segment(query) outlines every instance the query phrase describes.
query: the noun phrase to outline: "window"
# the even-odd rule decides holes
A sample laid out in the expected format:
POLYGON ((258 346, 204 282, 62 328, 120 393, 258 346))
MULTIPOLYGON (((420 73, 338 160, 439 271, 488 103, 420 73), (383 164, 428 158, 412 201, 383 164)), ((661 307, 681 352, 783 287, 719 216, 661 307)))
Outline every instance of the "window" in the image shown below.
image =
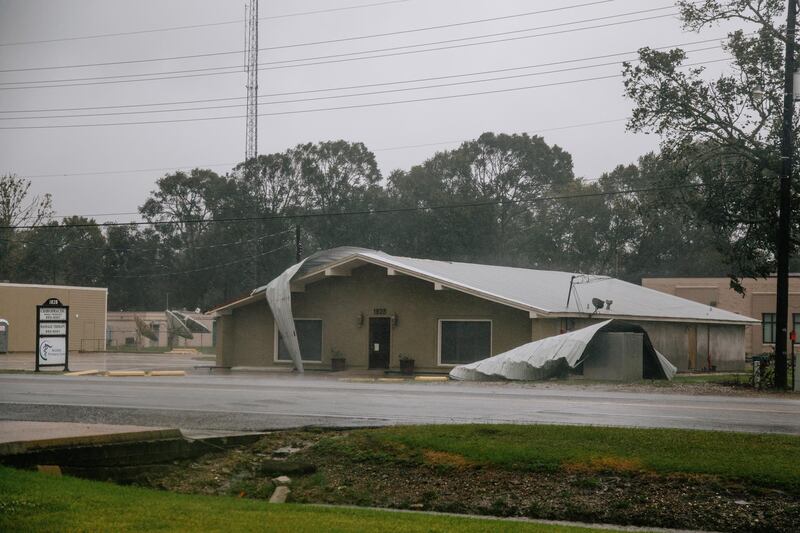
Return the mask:
POLYGON ((775 332, 776 326, 776 313, 762 313, 762 344, 774 344, 776 336, 775 332))
MULTIPOLYGON (((309 362, 318 362, 322 360, 322 320, 318 319, 295 319, 294 323, 298 338, 302 361, 309 362)), ((279 332, 278 337, 277 361, 291 361, 291 357, 279 332)))
POLYGON ((471 363, 491 356, 491 335, 492 324, 490 320, 439 320, 439 365, 455 365, 471 363))
MULTIPOLYGON (((800 313, 793 313, 792 316, 792 327, 798 337, 800 337, 800 313)), ((794 342, 794 344, 799 344, 797 340, 797 338, 794 342)))

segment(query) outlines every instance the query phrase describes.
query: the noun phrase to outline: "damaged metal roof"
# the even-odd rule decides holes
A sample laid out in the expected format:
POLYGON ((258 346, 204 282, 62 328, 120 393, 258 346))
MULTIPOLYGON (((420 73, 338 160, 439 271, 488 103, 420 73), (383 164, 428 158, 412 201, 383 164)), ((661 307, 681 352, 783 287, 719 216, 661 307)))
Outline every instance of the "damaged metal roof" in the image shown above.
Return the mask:
MULTIPOLYGON (((323 277, 333 268, 355 267, 369 263, 432 282, 446 288, 457 290, 536 314, 554 317, 585 317, 595 310, 591 301, 595 298, 611 303, 593 313, 596 318, 631 318, 655 320, 726 323, 740 325, 752 324, 759 322, 748 317, 664 293, 610 277, 575 273, 402 257, 360 248, 344 247, 324 251, 309 257, 294 275, 293 281, 311 283, 323 277)), ((266 287, 259 287, 253 294, 263 291, 266 287)))

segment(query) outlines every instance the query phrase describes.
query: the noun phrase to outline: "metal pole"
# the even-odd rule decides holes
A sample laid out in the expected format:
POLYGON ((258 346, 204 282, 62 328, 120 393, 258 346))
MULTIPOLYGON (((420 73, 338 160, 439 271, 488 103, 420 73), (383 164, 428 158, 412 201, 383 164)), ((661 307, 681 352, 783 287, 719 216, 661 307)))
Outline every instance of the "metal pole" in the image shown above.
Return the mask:
POLYGON ((777 336, 775 340, 775 387, 784 390, 787 386, 787 349, 788 296, 789 282, 788 272, 789 266, 791 214, 791 181, 793 170, 793 123, 794 99, 795 43, 797 4, 796 0, 790 0, 788 4, 787 27, 787 36, 785 60, 783 127, 781 145, 780 208, 777 242, 777 289, 776 316, 777 336))
POLYGON ((258 72, 258 0, 249 0, 247 9, 245 59, 245 68, 247 75, 246 92, 246 140, 245 161, 248 161, 258 155, 257 129, 258 117, 258 72))

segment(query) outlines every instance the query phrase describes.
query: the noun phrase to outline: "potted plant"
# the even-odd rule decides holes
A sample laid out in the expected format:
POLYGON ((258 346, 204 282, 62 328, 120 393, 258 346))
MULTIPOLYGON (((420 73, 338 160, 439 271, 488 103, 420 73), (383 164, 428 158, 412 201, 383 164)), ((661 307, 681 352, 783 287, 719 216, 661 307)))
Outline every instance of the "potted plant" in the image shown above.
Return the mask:
POLYGON ((346 369, 346 360, 343 353, 340 351, 335 349, 331 349, 331 368, 332 372, 343 371, 346 369))
POLYGON ((407 354, 400 354, 399 357, 400 366, 400 370, 401 374, 406 375, 413 375, 415 366, 415 360, 407 354))

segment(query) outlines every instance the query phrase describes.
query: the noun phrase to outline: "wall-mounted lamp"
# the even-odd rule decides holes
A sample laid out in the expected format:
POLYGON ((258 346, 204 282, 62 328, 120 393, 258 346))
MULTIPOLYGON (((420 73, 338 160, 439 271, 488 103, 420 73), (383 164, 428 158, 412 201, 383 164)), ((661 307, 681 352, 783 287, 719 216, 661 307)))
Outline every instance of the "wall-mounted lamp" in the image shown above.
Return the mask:
POLYGON ((394 313, 391 318, 391 322, 393 327, 395 327, 398 325, 399 319, 397 313, 394 313))
POLYGON ((359 313, 358 317, 357 315, 356 323, 357 327, 362 327, 364 323, 364 315, 363 313, 359 313))

